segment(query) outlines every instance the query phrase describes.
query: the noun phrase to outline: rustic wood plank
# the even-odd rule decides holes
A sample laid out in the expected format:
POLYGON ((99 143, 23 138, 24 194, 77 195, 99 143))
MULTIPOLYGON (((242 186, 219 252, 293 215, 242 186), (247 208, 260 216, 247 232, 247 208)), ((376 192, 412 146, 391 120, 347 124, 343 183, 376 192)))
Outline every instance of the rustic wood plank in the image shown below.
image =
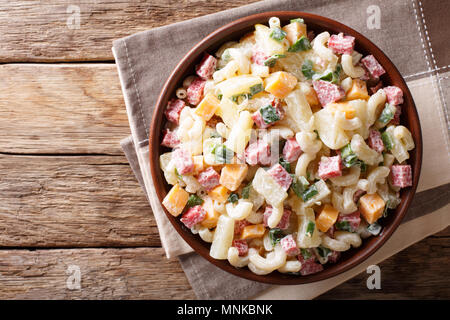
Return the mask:
POLYGON ((178 1, 170 0, 136 1, 114 0, 79 1, 68 0, 58 1, 25 1, 13 0, 4 2, 0 7, 0 62, 24 62, 81 61, 93 60, 100 61, 113 60, 111 49, 113 40, 156 27, 220 11, 229 8, 241 6, 259 0, 237 0, 233 1, 219 0, 186 0, 178 1), (79 9, 79 29, 75 14, 79 9))
POLYGON ((130 134, 124 101, 115 64, 58 64, 54 65, 36 64, 7 64, 0 66, 0 124, 1 131, 0 140, 0 152, 25 153, 88 153, 123 154, 119 144, 120 140, 130 134))
POLYGON ((146 198, 124 156, 62 156, 58 157, 38 156, 22 156, 0 155, 0 197, 1 201, 0 220, 0 246, 17 247, 70 247, 161 246, 154 218, 146 198))

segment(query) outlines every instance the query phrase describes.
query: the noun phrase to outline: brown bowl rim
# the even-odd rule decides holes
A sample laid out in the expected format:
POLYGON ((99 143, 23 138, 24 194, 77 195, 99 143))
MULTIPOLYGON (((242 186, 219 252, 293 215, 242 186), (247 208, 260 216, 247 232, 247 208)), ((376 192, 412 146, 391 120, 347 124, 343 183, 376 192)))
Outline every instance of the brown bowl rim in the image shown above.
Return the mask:
POLYGON ((383 77, 388 76, 390 85, 394 84, 402 89, 404 94, 403 110, 407 109, 408 118, 402 121, 412 132, 416 147, 411 153, 410 163, 413 169, 413 186, 401 191, 402 201, 396 211, 387 218, 390 222, 384 227, 381 234, 363 241, 363 245, 357 249, 351 249, 351 256, 344 260, 340 261, 318 273, 306 276, 293 275, 274 272, 267 275, 256 275, 246 268, 238 269, 230 265, 227 260, 217 260, 209 256, 209 245, 184 227, 178 219, 174 217, 163 208, 169 220, 179 234, 196 252, 219 268, 232 274, 246 279, 265 283, 281 285, 294 285, 310 283, 327 279, 338 275, 360 264, 377 251, 391 236, 400 224, 406 213, 416 191, 420 174, 422 161, 422 137, 419 117, 410 91, 399 71, 386 55, 373 43, 364 36, 350 27, 328 18, 314 14, 298 11, 269 11, 248 16, 231 22, 215 30, 194 46, 177 65, 167 80, 159 96, 153 113, 149 136, 150 167, 154 186, 159 200, 161 203, 167 193, 166 186, 159 164, 160 146, 159 142, 163 120, 163 112, 168 100, 173 95, 175 83, 180 83, 180 79, 186 76, 185 72, 198 61, 202 53, 212 46, 223 43, 226 37, 239 32, 244 36, 244 29, 257 23, 266 23, 270 17, 277 16, 283 21, 299 17, 303 18, 307 24, 319 25, 330 32, 341 32, 355 37, 357 45, 376 57, 387 71, 383 77))

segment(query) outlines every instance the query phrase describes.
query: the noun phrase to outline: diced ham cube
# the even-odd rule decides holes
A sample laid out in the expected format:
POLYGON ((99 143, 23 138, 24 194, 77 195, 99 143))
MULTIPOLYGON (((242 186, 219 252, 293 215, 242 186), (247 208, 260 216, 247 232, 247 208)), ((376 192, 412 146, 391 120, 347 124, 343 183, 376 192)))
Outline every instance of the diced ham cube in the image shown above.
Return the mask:
POLYGON ((206 215, 206 211, 199 205, 193 207, 188 209, 182 216, 181 221, 186 227, 190 229, 191 228, 195 225, 203 221, 206 215))
POLYGON ((402 111, 401 107, 400 105, 396 105, 396 111, 394 115, 394 118, 390 121, 388 125, 392 124, 395 125, 399 125, 400 123, 400 118, 402 111))
POLYGON ((314 256, 310 257, 306 261, 300 253, 297 257, 300 262, 301 262, 302 266, 300 272, 300 274, 304 276, 307 275, 313 274, 319 272, 323 270, 323 266, 319 263, 317 263, 314 256))
POLYGON ((391 181, 392 185, 398 187, 402 188, 412 186, 412 169, 410 165, 393 165, 391 168, 391 181))
POLYGON ((375 130, 371 129, 369 133, 369 139, 368 143, 370 147, 371 148, 379 153, 382 153, 384 150, 384 144, 381 137, 381 133, 377 130, 375 130))
POLYGON ((338 156, 328 157, 322 157, 318 168, 318 175, 321 179, 325 180, 329 178, 341 176, 342 174, 342 163, 340 155, 336 155, 338 156))
POLYGON ((180 143, 180 141, 176 133, 176 132, 166 129, 164 132, 163 141, 162 139, 161 145, 164 146, 171 148, 173 148, 177 147, 180 143))
POLYGON ((352 232, 356 231, 360 224, 361 220, 359 211, 356 211, 350 214, 344 215, 341 214, 338 216, 337 223, 347 221, 349 224, 352 231, 352 232))
POLYGON ((339 259, 341 255, 341 253, 337 251, 332 251, 331 255, 328 256, 328 262, 332 263, 336 263, 339 259))
POLYGON ((199 104, 201 100, 203 95, 203 91, 206 83, 206 81, 200 78, 195 78, 192 82, 187 89, 187 99, 190 104, 195 105, 199 104))
POLYGON ((201 186, 207 191, 209 191, 213 189, 221 183, 219 183, 220 177, 220 176, 212 167, 208 167, 207 169, 203 171, 199 174, 197 179, 201 186))
POLYGON ((329 38, 328 43, 328 48, 330 48, 334 53, 341 54, 348 54, 350 55, 353 51, 354 46, 355 42, 355 38, 351 36, 344 36, 342 32, 337 35, 333 35, 329 38))
POLYGON ((237 235, 241 234, 243 229, 247 226, 251 224, 251 223, 246 220, 236 220, 235 223, 234 234, 237 235))
POLYGON ((264 66, 264 62, 269 58, 264 52, 257 49, 258 50, 254 50, 251 58, 251 62, 258 65, 264 66))
POLYGON ((192 173, 194 170, 194 164, 193 159, 189 151, 179 148, 175 149, 172 153, 172 158, 174 161, 175 166, 179 174, 182 175, 192 173))
POLYGON ((248 252, 249 248, 248 244, 246 240, 233 240, 232 245, 232 246, 237 248, 239 253, 239 256, 245 256, 248 252))
POLYGON ((295 137, 294 137, 287 139, 283 149, 283 159, 288 162, 293 162, 297 160, 300 156, 302 153, 302 151, 295 137))
POLYGON ((319 80, 317 81, 313 81, 313 87, 322 106, 325 107, 329 103, 335 102, 341 99, 345 96, 345 92, 343 88, 328 81, 319 80))
POLYGON ((384 74, 386 72, 373 55, 369 55, 361 59, 361 62, 365 67, 368 71, 372 77, 377 78, 384 74))
POLYGON ((403 93, 401 89, 395 86, 390 86, 383 88, 383 89, 386 94, 387 102, 393 105, 398 105, 403 103, 403 93))
POLYGON ((377 91, 383 87, 383 83, 382 81, 378 81, 378 82, 375 86, 371 87, 370 88, 371 95, 375 94, 377 91))
POLYGON ((292 234, 290 234, 281 239, 280 243, 283 249, 286 253, 287 255, 292 256, 297 255, 301 252, 300 251, 297 246, 296 242, 292 236, 292 234))
POLYGON ((263 165, 269 165, 271 161, 271 148, 269 144, 264 140, 260 139, 250 144, 247 148, 245 152, 245 159, 248 164, 253 166, 259 163, 263 165))
POLYGON ((167 107, 164 113, 168 121, 178 124, 181 111, 186 105, 184 101, 180 99, 173 99, 168 102, 168 103, 167 107))
POLYGON ((287 191, 292 183, 293 179, 289 173, 279 164, 276 164, 266 172, 271 176, 283 189, 287 191))
MULTIPOLYGON (((283 230, 287 229, 289 226, 289 222, 292 211, 286 208, 284 208, 283 214, 281 219, 276 228, 283 230)), ((268 227, 268 220, 272 213, 273 213, 273 209, 271 205, 267 205, 264 212, 263 218, 263 222, 266 227, 268 227)))
POLYGON ((358 203, 359 199, 365 194, 366 194, 366 191, 360 189, 358 190, 354 193, 353 198, 354 203, 358 203))
MULTIPOLYGON (((272 122, 270 123, 266 123, 263 118, 261 113, 259 109, 257 111, 253 113, 252 118, 257 127, 263 129, 267 128, 275 124, 277 121, 272 122)), ((272 107, 275 108, 277 114, 279 118, 279 120, 278 121, 283 119, 285 112, 281 105, 281 101, 278 99, 274 99, 271 103, 272 107)))
POLYGON ((196 72, 201 78, 206 80, 211 78, 215 70, 217 62, 217 59, 207 53, 205 53, 199 65, 196 66, 196 72))

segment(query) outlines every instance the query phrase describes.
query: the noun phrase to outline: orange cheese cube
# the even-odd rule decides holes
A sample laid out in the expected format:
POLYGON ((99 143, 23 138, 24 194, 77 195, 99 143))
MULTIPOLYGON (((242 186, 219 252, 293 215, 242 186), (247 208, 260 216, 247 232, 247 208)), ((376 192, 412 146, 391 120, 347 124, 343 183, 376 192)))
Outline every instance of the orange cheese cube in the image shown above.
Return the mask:
POLYGON ((331 103, 327 105, 327 108, 331 109, 333 113, 337 111, 337 110, 343 112, 345 115, 346 119, 353 119, 356 115, 356 111, 349 103, 345 102, 341 102, 337 103, 331 103))
POLYGON ((212 93, 208 93, 194 110, 194 113, 201 117, 206 121, 209 121, 215 113, 217 109, 218 109, 220 104, 220 100, 214 95, 212 93))
POLYGON ((229 190, 225 187, 221 185, 219 185, 210 191, 208 194, 213 200, 220 202, 226 202, 229 196, 229 190))
POLYGON ((385 204, 384 200, 376 193, 374 194, 367 194, 361 197, 359 201, 361 214, 362 214, 367 222, 371 224, 377 221, 382 215, 384 210, 385 204))
POLYGON ((204 219, 201 223, 202 226, 207 228, 210 229, 216 227, 220 214, 219 212, 214 209, 214 204, 211 198, 207 198, 203 204, 202 206, 206 212, 205 218, 204 219))
POLYGON ((316 224, 318 229, 322 232, 326 232, 333 226, 337 219, 339 214, 339 211, 332 206, 328 204, 326 204, 322 209, 316 219, 316 224))
POLYGON ((249 225, 244 227, 242 231, 240 239, 249 239, 260 238, 264 236, 265 232, 265 228, 264 224, 258 224, 256 225, 249 225))
POLYGON ((293 89, 297 83, 297 78, 293 75, 287 72, 283 71, 277 71, 279 72, 272 73, 269 77, 265 79, 265 90, 273 95, 278 98, 285 98, 293 89))
POLYGON ((245 178, 248 172, 248 168, 246 164, 228 164, 224 166, 221 172, 220 181, 219 179, 220 184, 224 186, 228 189, 232 191, 237 190, 240 185, 245 178))
POLYGON ((188 200, 189 194, 184 189, 179 186, 179 184, 175 184, 163 200, 163 202, 162 203, 169 212, 171 214, 176 217, 177 216, 182 213, 183 210, 188 200))
POLYGON ((204 160, 202 155, 197 155, 199 156, 193 156, 194 169, 194 173, 192 174, 196 175, 203 171, 205 169, 204 166, 204 160))
POLYGON ((286 33, 286 38, 290 43, 291 45, 295 43, 297 40, 301 38, 301 36, 307 36, 307 32, 306 25, 302 23, 298 22, 294 22, 287 25, 282 28, 286 33))
POLYGON ((346 95, 347 100, 363 99, 364 100, 369 99, 366 83, 365 81, 358 79, 353 79, 352 85, 351 89, 347 92, 347 97, 346 95))

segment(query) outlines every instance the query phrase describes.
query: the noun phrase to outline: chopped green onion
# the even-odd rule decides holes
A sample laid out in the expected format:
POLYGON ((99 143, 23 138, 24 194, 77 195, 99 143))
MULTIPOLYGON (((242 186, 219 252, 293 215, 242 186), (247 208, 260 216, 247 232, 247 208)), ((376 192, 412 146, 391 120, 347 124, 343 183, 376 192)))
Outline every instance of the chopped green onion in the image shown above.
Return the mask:
POLYGON ((312 79, 312 78, 315 73, 313 69, 313 63, 312 61, 308 59, 309 60, 305 60, 302 66, 302 72, 304 76, 308 79, 312 79))
POLYGON ((335 223, 335 225, 336 229, 344 231, 353 232, 355 232, 354 231, 351 226, 349 222, 350 221, 339 221, 335 223))
POLYGON ((307 37, 303 36, 295 42, 288 50, 288 52, 292 52, 305 51, 310 50, 312 47, 307 37))
POLYGON ((394 117, 396 111, 395 107, 388 103, 387 104, 386 102, 385 107, 381 113, 379 119, 378 117, 378 122, 384 125, 390 122, 394 117))
POLYGON ((308 249, 301 248, 301 250, 300 248, 301 254, 304 260, 309 260, 307 259, 311 258, 312 254, 311 253, 308 249))
POLYGON ((230 60, 231 58, 231 56, 228 49, 226 49, 222 54, 221 59, 225 61, 226 62, 230 60))
POLYGON ((315 226, 315 222, 311 221, 309 221, 307 226, 306 229, 306 236, 311 237, 312 237, 312 236, 314 232, 315 226))
POLYGON ((263 107, 259 109, 260 112, 262 116, 263 121, 267 124, 270 124, 279 120, 280 120, 280 117, 277 112, 275 108, 271 105, 267 105, 266 107, 263 107))
POLYGON ((242 189, 242 198, 244 199, 248 199, 250 195, 251 181, 249 184, 242 189))
POLYGON ((233 203, 237 202, 239 199, 238 195, 235 193, 231 193, 228 198, 227 201, 233 203))
POLYGON ((319 193, 316 186, 314 185, 312 185, 306 190, 302 193, 302 199, 305 203, 306 202, 319 193))
POLYGON ((379 234, 382 228, 377 222, 373 222, 375 223, 371 224, 367 227, 367 231, 373 235, 375 235, 375 236, 379 234))
POLYGON ((325 259, 332 253, 330 249, 320 246, 316 248, 317 252, 319 255, 321 257, 325 259))
POLYGON ((218 132, 214 130, 214 131, 211 132, 210 137, 211 138, 221 138, 221 136, 218 132))
POLYGON ((179 173, 176 167, 175 170, 174 169, 175 173, 175 174, 177 178, 177 179, 183 181, 183 179, 181 175, 179 173))
POLYGON ((300 198, 302 198, 303 193, 305 192, 310 183, 309 182, 306 178, 302 176, 299 178, 293 174, 291 174, 292 179, 293 177, 293 183, 292 181, 291 187, 295 194, 300 198))
POLYGON ((234 154, 235 153, 231 150, 225 147, 224 145, 220 144, 221 145, 216 145, 212 151, 213 154, 215 154, 215 159, 217 163, 221 163, 222 164, 226 163, 230 163, 233 158, 234 154))
POLYGON ((304 19, 300 18, 294 18, 296 19, 292 19, 291 18, 290 23, 300 22, 298 23, 304 23, 304 19))
POLYGON ((263 87, 262 83, 259 83, 251 87, 250 88, 250 96, 252 96, 262 91, 263 91, 263 87))
POLYGON ((223 96, 223 94, 218 94, 217 98, 220 100, 222 100, 223 96))
POLYGON ((279 42, 280 42, 286 37, 287 33, 280 28, 276 27, 277 28, 273 28, 273 29, 269 36, 273 39, 279 42))
POLYGON ((279 243, 282 238, 283 238, 283 234, 281 229, 277 228, 272 228, 274 229, 270 229, 269 234, 269 239, 271 240, 271 244, 274 246, 278 243, 279 243))
POLYGON ((264 61, 264 65, 266 66, 273 67, 275 66, 277 60, 281 58, 285 58, 286 56, 282 54, 277 54, 273 55, 264 61))
POLYGON ((194 194, 193 194, 189 196, 187 203, 187 207, 194 207, 194 206, 203 204, 204 200, 202 199, 198 196, 194 194))
POLYGON ((350 143, 345 146, 346 147, 341 148, 341 158, 343 163, 345 167, 349 168, 357 164, 358 163, 358 159, 356 155, 353 151, 351 147, 351 145, 350 143))
POLYGON ((382 140, 384 145, 387 150, 391 150, 393 147, 393 142, 391 137, 388 132, 384 131, 381 135, 382 140))
POLYGON ((281 157, 279 160, 279 164, 288 172, 290 172, 291 168, 290 163, 286 161, 281 157))

